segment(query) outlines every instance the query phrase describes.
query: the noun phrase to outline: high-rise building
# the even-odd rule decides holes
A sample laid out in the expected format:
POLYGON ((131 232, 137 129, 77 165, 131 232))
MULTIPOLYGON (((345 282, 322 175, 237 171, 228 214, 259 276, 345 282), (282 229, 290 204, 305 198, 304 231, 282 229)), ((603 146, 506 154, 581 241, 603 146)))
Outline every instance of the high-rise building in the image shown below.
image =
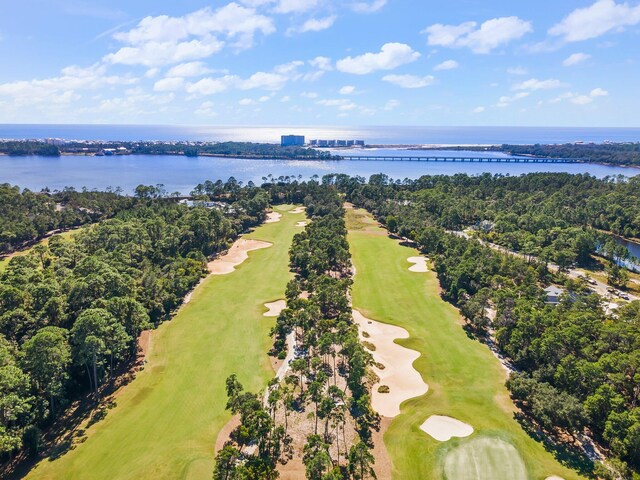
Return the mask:
POLYGON ((304 136, 292 135, 285 135, 281 136, 281 146, 285 147, 290 146, 304 146, 305 142, 305 138, 304 136))

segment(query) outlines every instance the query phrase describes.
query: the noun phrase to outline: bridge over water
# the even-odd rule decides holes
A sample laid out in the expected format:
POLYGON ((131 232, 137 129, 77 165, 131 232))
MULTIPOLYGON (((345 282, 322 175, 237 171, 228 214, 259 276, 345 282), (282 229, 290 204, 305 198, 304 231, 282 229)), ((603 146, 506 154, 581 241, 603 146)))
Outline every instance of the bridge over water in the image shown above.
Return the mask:
POLYGON ((479 157, 443 156, 387 156, 365 155, 343 155, 339 158, 345 160, 370 161, 403 161, 426 162, 443 162, 500 163, 583 163, 585 159, 575 158, 558 158, 536 157, 495 156, 479 157))

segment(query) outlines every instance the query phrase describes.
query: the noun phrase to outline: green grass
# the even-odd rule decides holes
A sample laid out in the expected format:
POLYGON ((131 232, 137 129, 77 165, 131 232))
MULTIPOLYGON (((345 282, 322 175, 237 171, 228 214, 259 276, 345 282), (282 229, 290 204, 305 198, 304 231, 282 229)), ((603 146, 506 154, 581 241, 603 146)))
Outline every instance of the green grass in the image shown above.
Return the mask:
MULTIPOLYGON (((506 376, 499 363, 486 346, 468 337, 463 329, 458 311, 440 298, 436 273, 414 273, 409 271, 408 257, 416 255, 416 251, 388 238, 382 229, 372 224, 371 219, 364 211, 348 211, 349 242, 357 272, 353 289, 353 305, 367 317, 406 328, 412 337, 397 343, 422 353, 414 365, 429 385, 429 392, 423 396, 406 401, 402 406, 402 413, 392 421, 384 439, 393 463, 395 479, 412 480, 445 478, 445 459, 462 458, 472 452, 483 453, 471 444, 478 438, 490 437, 512 445, 523 459, 528 479, 541 480, 550 475, 558 475, 568 480, 581 478, 577 473, 561 465, 542 445, 531 438, 514 418, 515 409, 504 385, 506 376), (472 425, 476 432, 469 438, 437 442, 418 428, 430 415, 447 415, 472 425)), ((484 478, 505 479, 518 478, 499 469, 486 476, 467 474, 449 476, 449 480, 468 480, 484 478)), ((485 461, 486 469, 493 464, 485 461)))
POLYGON ((88 429, 86 441, 55 461, 43 460, 27 477, 35 479, 109 479, 210 479, 212 474, 215 442, 218 433, 231 417, 226 410, 225 378, 235 372, 247 390, 256 391, 264 387, 273 374, 267 353, 271 343, 268 333, 276 319, 263 317, 266 309, 263 304, 281 298, 290 277, 288 266, 288 251, 293 235, 301 230, 294 225, 302 216, 284 213, 291 207, 278 208, 283 214, 281 222, 261 226, 246 237, 272 242, 272 247, 248 253, 250 258, 229 275, 208 277, 173 320, 162 325, 153 333, 151 350, 145 369, 116 396, 117 405, 104 419, 88 429))
POLYGON ((488 437, 478 437, 461 445, 448 453, 445 460, 445 477, 452 479, 467 479, 490 480, 502 479, 507 480, 527 480, 527 470, 518 452, 511 444, 501 440, 488 437))

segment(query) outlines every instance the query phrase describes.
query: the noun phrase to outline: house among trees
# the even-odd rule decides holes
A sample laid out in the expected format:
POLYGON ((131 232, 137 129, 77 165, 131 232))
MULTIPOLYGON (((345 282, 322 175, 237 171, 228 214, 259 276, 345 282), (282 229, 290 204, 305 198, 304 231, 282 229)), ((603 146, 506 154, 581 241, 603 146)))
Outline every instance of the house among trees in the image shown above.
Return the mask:
POLYGON ((560 303, 560 297, 566 292, 563 288, 553 285, 552 285, 544 289, 544 291, 547 297, 546 304, 557 305, 560 303))

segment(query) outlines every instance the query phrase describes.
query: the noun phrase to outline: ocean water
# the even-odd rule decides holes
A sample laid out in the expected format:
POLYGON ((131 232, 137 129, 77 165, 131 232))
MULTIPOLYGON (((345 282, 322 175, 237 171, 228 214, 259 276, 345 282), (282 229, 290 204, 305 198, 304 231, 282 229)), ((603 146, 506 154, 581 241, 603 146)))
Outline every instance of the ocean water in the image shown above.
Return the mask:
POLYGON ((150 140, 237 141, 246 141, 276 143, 283 134, 305 135, 309 139, 361 139, 370 144, 382 145, 433 144, 439 145, 504 144, 565 143, 579 141, 600 143, 605 141, 624 142, 640 142, 640 128, 593 128, 571 127, 446 127, 390 126, 344 127, 309 126, 182 126, 114 125, 16 125, 0 124, 0 139, 28 139, 61 138, 69 140, 116 140, 125 141, 150 140))

